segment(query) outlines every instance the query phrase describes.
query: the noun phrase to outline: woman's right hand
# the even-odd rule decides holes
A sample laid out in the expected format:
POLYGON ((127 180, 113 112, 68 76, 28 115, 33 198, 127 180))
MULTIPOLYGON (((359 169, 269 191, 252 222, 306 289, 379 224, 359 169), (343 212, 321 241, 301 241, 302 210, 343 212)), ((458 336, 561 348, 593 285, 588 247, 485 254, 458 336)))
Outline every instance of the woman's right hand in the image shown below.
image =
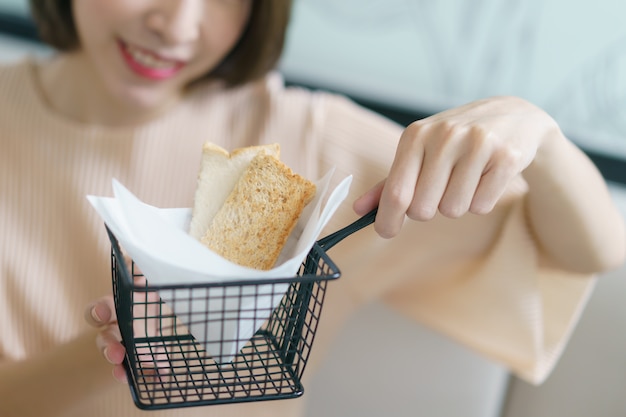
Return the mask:
POLYGON ((113 297, 109 295, 96 300, 87 306, 85 313, 85 318, 88 323, 99 330, 97 334, 96 341, 98 348, 106 360, 113 365, 113 375, 119 382, 127 382, 126 372, 122 363, 125 356, 125 349, 121 342, 121 337, 117 323, 117 319, 114 306, 113 297))

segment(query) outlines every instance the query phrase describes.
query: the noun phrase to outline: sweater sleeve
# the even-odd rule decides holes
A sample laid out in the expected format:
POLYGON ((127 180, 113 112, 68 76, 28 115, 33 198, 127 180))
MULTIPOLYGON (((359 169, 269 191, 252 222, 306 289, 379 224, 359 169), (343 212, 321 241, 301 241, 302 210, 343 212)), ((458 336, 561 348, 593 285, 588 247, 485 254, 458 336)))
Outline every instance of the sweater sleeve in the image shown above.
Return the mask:
MULTIPOLYGON (((505 366, 522 379, 534 384, 544 381, 558 360, 594 286, 595 276, 584 276, 543 266, 538 259, 538 249, 526 221, 523 202, 528 186, 520 175, 514 182, 493 212, 485 216, 468 214, 455 220, 438 216, 427 222, 406 221, 401 234, 390 241, 379 238, 370 226, 340 244, 329 253, 343 271, 342 279, 356 299, 363 303, 376 299, 383 300, 399 312, 445 335, 490 359, 505 366)), ((360 195, 387 175, 402 128, 340 97, 327 96, 320 104, 324 109, 318 140, 321 167, 336 166, 339 178, 352 174, 354 178, 350 195, 333 220, 331 228, 335 229, 354 220, 351 204, 360 195)))
POLYGON ((493 245, 473 269, 425 288, 412 283, 401 286, 384 295, 385 301, 398 311, 464 344, 470 348, 505 366, 519 377, 533 384, 541 384, 548 376, 560 357, 594 286, 595 278, 543 267, 537 262, 536 247, 525 224, 521 201, 516 201, 509 210, 501 226, 501 233, 495 239, 493 245))

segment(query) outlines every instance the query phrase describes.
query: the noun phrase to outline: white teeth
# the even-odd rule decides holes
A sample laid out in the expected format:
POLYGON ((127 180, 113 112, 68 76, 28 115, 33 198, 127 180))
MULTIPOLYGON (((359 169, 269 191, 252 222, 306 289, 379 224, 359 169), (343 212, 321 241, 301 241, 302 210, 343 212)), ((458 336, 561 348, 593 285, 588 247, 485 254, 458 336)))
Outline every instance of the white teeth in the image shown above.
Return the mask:
POLYGON ((157 69, 170 68, 174 67, 176 65, 171 61, 167 61, 158 59, 151 55, 129 45, 127 45, 127 50, 134 60, 140 64, 149 67, 157 69))

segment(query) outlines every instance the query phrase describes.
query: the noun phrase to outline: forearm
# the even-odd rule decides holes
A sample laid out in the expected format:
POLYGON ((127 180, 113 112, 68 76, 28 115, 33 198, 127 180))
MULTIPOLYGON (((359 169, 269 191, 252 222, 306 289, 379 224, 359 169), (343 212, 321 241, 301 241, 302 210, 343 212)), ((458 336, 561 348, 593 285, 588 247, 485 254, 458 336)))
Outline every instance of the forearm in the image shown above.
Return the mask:
POLYGON ((575 271, 585 273, 599 272, 619 266, 624 260, 626 249, 624 220, 612 201, 608 188, 600 173, 583 152, 564 137, 556 127, 544 140, 534 160, 522 174, 529 184, 527 203, 528 218, 535 236, 548 261, 555 261, 560 266, 575 271))
POLYGON ((108 389, 116 384, 111 375, 111 368, 103 359, 95 345, 95 331, 90 331, 69 342, 44 353, 23 361, 5 363, 0 366, 0 415, 7 417, 21 417, 58 415, 75 403, 95 393, 108 389))

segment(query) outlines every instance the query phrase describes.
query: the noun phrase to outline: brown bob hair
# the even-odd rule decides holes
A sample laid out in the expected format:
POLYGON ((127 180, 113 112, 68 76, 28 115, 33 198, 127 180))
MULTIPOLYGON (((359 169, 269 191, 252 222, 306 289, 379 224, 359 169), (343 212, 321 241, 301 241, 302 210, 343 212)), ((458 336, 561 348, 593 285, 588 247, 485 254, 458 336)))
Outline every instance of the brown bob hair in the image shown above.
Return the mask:
MULTIPOLYGON (((292 0, 249 0, 253 4, 248 24, 238 43, 219 65, 203 78, 208 79, 219 79, 225 81, 227 85, 234 86, 239 85, 262 76, 274 68, 282 52, 291 9, 292 0)), ((74 0, 29 0, 32 15, 39 32, 40 40, 61 51, 71 51, 80 47, 80 42, 73 17, 72 4, 74 0)))

